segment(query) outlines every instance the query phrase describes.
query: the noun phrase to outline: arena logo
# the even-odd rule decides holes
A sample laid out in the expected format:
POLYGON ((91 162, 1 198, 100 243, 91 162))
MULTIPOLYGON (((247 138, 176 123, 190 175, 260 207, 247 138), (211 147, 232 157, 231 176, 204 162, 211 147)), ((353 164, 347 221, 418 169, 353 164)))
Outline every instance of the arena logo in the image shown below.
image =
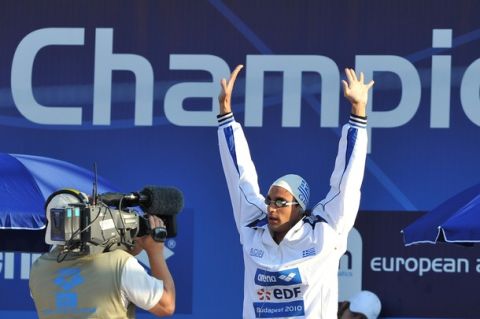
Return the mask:
MULTIPOLYGON (((301 127, 302 74, 307 71, 319 74, 322 79, 319 89, 321 96, 320 107, 320 127, 339 127, 340 72, 336 63, 329 57, 317 55, 246 55, 245 112, 244 126, 259 127, 263 126, 263 104, 265 72, 280 72, 283 76, 282 127, 301 127)), ((35 98, 33 93, 32 74, 37 54, 48 46, 83 46, 85 41, 85 28, 43 28, 27 34, 18 45, 13 58, 11 72, 11 89, 15 104, 21 114, 31 122, 46 125, 82 125, 82 106, 55 106, 41 105, 35 98)), ((113 71, 131 71, 135 76, 135 103, 134 126, 151 126, 153 121, 154 72, 151 63, 141 55, 113 53, 113 28, 97 28, 95 32, 94 55, 93 112, 92 125, 111 125, 111 92, 113 71)), ((164 99, 164 110, 167 120, 177 126, 216 126, 217 105, 213 101, 211 110, 185 110, 183 103, 188 98, 207 98, 215 101, 218 94, 218 82, 230 73, 230 68, 222 57, 202 54, 170 54, 169 70, 207 71, 211 76, 211 82, 189 82, 173 84, 166 92, 164 99)), ((374 73, 387 72, 395 74, 400 80, 398 88, 401 92, 400 99, 397 105, 388 105, 374 108, 372 97, 367 107, 369 116, 369 128, 391 128, 403 126, 413 118, 419 108, 422 87, 418 71, 412 63, 403 57, 394 55, 356 55, 355 69, 363 71, 367 80, 372 79, 374 73)), ((431 71, 430 128, 450 128, 450 100, 452 68, 450 55, 432 55, 431 71)), ((480 126, 480 99, 478 92, 480 85, 480 59, 476 59, 464 71, 460 85, 460 99, 465 115, 475 125, 480 126)), ((452 47, 452 29, 433 29, 432 49, 447 49, 452 47)))
POLYGON ((255 284, 262 286, 280 286, 297 285, 303 283, 298 268, 294 268, 292 269, 288 269, 274 272, 268 271, 261 269, 257 269, 255 276, 255 284))

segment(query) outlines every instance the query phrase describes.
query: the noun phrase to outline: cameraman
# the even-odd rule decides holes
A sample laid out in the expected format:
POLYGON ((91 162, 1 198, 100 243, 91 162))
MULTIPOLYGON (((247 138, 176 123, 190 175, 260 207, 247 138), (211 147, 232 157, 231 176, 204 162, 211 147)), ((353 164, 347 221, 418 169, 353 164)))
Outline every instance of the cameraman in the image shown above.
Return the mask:
MULTIPOLYGON (((67 255, 63 261, 57 263, 57 259, 63 247, 58 245, 50 252, 43 255, 35 261, 31 268, 29 285, 39 318, 135 318, 135 305, 157 316, 169 316, 173 314, 175 309, 175 288, 173 280, 164 258, 164 243, 157 242, 149 235, 136 238, 134 249, 129 252, 119 249, 108 252, 88 255, 76 256, 67 255), (133 255, 140 253, 143 249, 147 252, 152 276, 148 274, 133 255)), ((62 195, 61 203, 54 199, 47 205, 47 212, 52 207, 64 206, 76 202, 73 195, 62 195)), ((158 227, 164 227, 163 221, 155 216, 148 216, 151 229, 158 227)))

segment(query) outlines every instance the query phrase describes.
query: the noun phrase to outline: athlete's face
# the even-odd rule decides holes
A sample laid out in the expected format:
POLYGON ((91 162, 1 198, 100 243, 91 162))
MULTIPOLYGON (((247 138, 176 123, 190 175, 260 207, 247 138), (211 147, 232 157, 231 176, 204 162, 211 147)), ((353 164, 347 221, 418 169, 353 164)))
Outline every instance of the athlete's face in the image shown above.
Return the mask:
POLYGON ((266 199, 267 204, 269 201, 268 208, 268 221, 270 230, 275 233, 283 234, 282 238, 288 231, 291 228, 301 219, 302 213, 301 207, 296 201, 292 194, 284 188, 277 186, 273 186, 270 190, 266 199), (288 206, 278 207, 275 203, 281 204, 283 200, 288 206))

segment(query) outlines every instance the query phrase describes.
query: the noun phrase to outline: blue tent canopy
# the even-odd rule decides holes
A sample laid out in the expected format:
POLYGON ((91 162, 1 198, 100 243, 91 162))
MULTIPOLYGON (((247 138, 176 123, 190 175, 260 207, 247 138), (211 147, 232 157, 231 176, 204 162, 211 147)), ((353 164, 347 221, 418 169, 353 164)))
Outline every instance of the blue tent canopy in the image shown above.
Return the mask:
POLYGON ((450 242, 464 244, 470 244, 480 242, 480 183, 463 191, 449 199, 411 224, 402 231, 404 236, 404 242, 406 246, 422 243, 450 242))
MULTIPOLYGON (((24 250, 32 248, 35 244, 43 244, 44 231, 37 231, 44 229, 46 225, 44 206, 45 199, 52 193, 63 188, 74 188, 88 194, 92 192, 94 177, 93 172, 70 163, 55 159, 37 156, 0 153, 0 250, 24 250)), ((117 190, 105 179, 98 176, 98 193, 114 192, 117 190)))

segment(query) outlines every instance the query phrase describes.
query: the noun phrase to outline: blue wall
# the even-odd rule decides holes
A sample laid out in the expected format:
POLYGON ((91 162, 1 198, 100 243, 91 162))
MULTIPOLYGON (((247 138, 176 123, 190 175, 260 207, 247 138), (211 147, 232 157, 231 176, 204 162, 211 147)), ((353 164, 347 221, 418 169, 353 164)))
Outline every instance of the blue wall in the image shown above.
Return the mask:
MULTIPOLYGON (((177 318, 237 318, 241 316, 243 281, 243 261, 217 148, 216 125, 218 81, 239 63, 247 67, 239 76, 233 100, 236 119, 244 123, 263 192, 276 177, 291 172, 305 176, 312 188, 312 203, 326 195, 341 125, 348 119, 349 106, 339 91, 344 67, 355 67, 376 81, 370 101, 369 123, 371 139, 361 205, 362 211, 401 212, 426 211, 458 192, 478 182, 480 107, 480 45, 480 3, 473 1, 242 1, 206 1, 67 1, 2 1, 0 13, 0 151, 7 153, 31 154, 56 158, 88 168, 96 161, 101 175, 126 192, 139 189, 148 184, 176 186, 184 192, 186 209, 180 216, 178 244, 169 262, 177 278, 186 274, 192 281, 179 283, 186 301, 179 305, 177 318)), ((21 279, 21 254, 0 253, 0 289, 16 286, 18 302, 0 304, 3 311, 33 311, 25 278, 21 279), (6 261, 13 259, 13 279, 6 271, 6 261)), ((389 317, 425 316, 425 306, 414 304, 384 307, 383 315, 389 317)), ((402 240, 399 232, 406 224, 392 218, 390 227, 399 235, 390 237, 383 245, 398 245, 402 240)), ((448 312, 450 317, 476 317, 480 309, 470 304, 464 312, 448 312)), ((389 291, 382 290, 382 299, 386 300, 399 293, 396 286, 389 291)), ((427 289, 414 298, 426 298, 426 304, 435 303, 427 289)), ((26 313, 9 313, 4 316, 24 318, 26 313)), ((467 286, 464 293, 473 292, 475 285, 467 286)))

